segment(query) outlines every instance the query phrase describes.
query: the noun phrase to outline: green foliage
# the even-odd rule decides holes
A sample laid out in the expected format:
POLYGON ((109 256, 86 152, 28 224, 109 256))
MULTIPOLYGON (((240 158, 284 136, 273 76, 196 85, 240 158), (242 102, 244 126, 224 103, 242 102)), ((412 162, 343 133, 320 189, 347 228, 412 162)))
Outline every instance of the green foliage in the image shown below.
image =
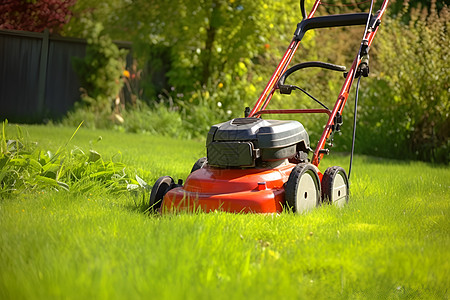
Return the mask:
POLYGON ((0 176, 0 195, 2 198, 11 193, 19 193, 25 190, 33 190, 39 186, 39 188, 50 187, 56 189, 63 189, 68 190, 68 185, 60 180, 64 176, 65 166, 64 161, 60 159, 61 153, 59 149, 54 155, 51 151, 44 152, 36 149, 35 144, 29 142, 25 140, 21 129, 17 126, 17 138, 13 140, 7 138, 6 128, 7 120, 3 124, 1 139, 0 176))
MULTIPOLYGON (((371 72, 369 77, 361 80, 358 110, 356 152, 394 158, 418 159, 428 161, 449 163, 450 159, 449 152, 450 105, 449 94, 450 70, 444 66, 449 64, 448 60, 450 56, 448 44, 449 20, 448 8, 444 7, 438 12, 434 4, 429 7, 409 10, 409 6, 404 6, 404 11, 410 11, 408 24, 405 24, 403 15, 398 15, 394 18, 386 14, 371 49, 371 72)), ((314 39, 320 40, 321 48, 320 53, 314 50, 301 53, 305 60, 320 60, 350 66, 359 46, 361 35, 361 28, 318 30, 314 39)), ((290 81, 304 88, 329 106, 333 104, 343 81, 341 76, 337 76, 332 71, 306 70, 291 77, 290 81)), ((344 112, 344 124, 342 128, 342 134, 335 137, 333 150, 350 152, 355 83, 344 112)), ((291 97, 274 97, 272 105, 285 108, 309 107, 310 100, 293 93, 291 97)), ((298 118, 305 126, 312 138, 321 134, 325 119, 316 117, 302 116, 298 118)))
POLYGON ((94 150, 86 152, 80 148, 76 148, 70 151, 66 149, 67 145, 73 138, 82 124, 80 124, 66 144, 54 152, 42 149, 24 137, 22 129, 18 126, 15 139, 7 139, 7 121, 4 121, 0 142, 1 146, 0 161, 0 198, 10 197, 11 194, 20 194, 25 192, 49 190, 79 192, 86 192, 95 185, 102 185, 108 192, 115 193, 126 191, 129 184, 138 184, 139 182, 132 178, 125 172, 127 166, 122 163, 120 155, 108 160, 103 159, 101 155, 94 150))
POLYGON ((65 117, 61 120, 61 124, 65 126, 76 126, 81 122, 83 122, 84 126, 88 128, 95 129, 95 128, 112 129, 114 125, 114 120, 111 111, 107 110, 97 111, 88 107, 76 103, 74 109, 68 112, 65 117))
MULTIPOLYGON (((183 137, 204 137, 210 125, 243 115, 244 107, 253 105, 287 47, 300 16, 298 1, 233 1, 218 0, 136 1, 132 3, 110 0, 95 8, 86 0, 80 0, 74 8, 78 16, 92 16, 106 26, 104 32, 113 37, 133 40, 134 53, 143 71, 133 70, 132 74, 139 74, 128 89, 133 95, 132 105, 115 107, 113 115, 110 110, 113 93, 95 110, 90 108, 70 113, 67 124, 77 125, 83 119, 90 128, 117 128, 124 131, 157 133, 183 137)), ((424 1, 410 1, 408 6, 402 1, 393 1, 389 6, 371 50, 371 76, 361 82, 357 137, 357 151, 381 156, 411 158, 440 162, 449 162, 449 69, 445 67, 448 63, 448 9, 442 1, 434 1, 422 10, 414 8, 424 1)), ((317 60, 349 66, 357 52, 362 34, 362 27, 325 29, 308 32, 292 62, 317 60)), ((329 106, 333 106, 343 81, 340 74, 321 70, 306 70, 289 78, 290 82, 305 89, 329 106)), ((344 111, 343 136, 335 138, 335 150, 349 152, 354 88, 344 111)), ((298 93, 289 97, 276 95, 269 108, 316 108, 310 100, 298 93)), ((297 116, 267 116, 273 118, 294 118, 303 123, 314 141, 321 135, 325 121, 322 117, 301 115, 297 116)), ((369 2, 352 7, 319 6, 318 16, 333 12, 345 13, 368 9, 369 2)), ((75 33, 83 18, 73 18, 68 27, 75 33)), ((101 81, 112 83, 114 76, 101 81)), ((88 91, 87 101, 92 101, 88 91)), ((307 1, 307 7, 314 1, 307 1)))
POLYGON ((88 45, 85 57, 81 59, 79 58, 74 58, 73 65, 80 79, 83 90, 82 100, 84 106, 88 107, 101 116, 110 113, 110 108, 113 104, 115 99, 118 98, 119 92, 123 85, 122 76, 124 68, 124 59, 126 51, 117 47, 112 41, 110 37, 103 32, 103 26, 101 23, 92 21, 86 18, 85 21, 85 29, 88 45))
MULTIPOLYGON (((244 108, 252 104, 252 100, 257 98, 258 92, 255 86, 259 82, 252 83, 246 76, 242 75, 241 79, 236 78, 235 84, 232 79, 225 75, 224 82, 209 82, 204 89, 198 89, 187 95, 189 96, 173 101, 179 105, 182 116, 183 124, 194 136, 205 137, 211 126, 211 125, 223 122, 229 119, 244 116, 244 108)), ((246 75, 247 69, 241 63, 242 73, 246 75)))
MULTIPOLYGON (((376 77, 371 79, 370 86, 361 105, 361 116, 358 130, 365 140, 366 146, 377 147, 371 151, 384 156, 414 158, 428 161, 445 162, 450 162, 450 131, 450 103, 449 96, 450 69, 446 66, 450 64, 449 32, 450 28, 450 14, 446 7, 438 13, 433 6, 429 15, 426 10, 414 10, 411 14, 411 20, 406 26, 399 21, 401 15, 397 19, 387 18, 380 34, 376 41, 378 46, 377 57, 378 63, 376 77), (374 141, 378 141, 379 145, 374 145, 374 141)), ((364 149, 367 153, 370 149, 364 149)))
POLYGON ((182 128, 183 122, 179 113, 173 109, 169 108, 162 104, 156 104, 154 108, 150 109, 146 104, 141 103, 123 111, 123 122, 119 128, 131 133, 140 133, 159 134, 174 137, 187 137, 188 132, 182 128))
MULTIPOLYGON (((93 113, 85 109, 70 113, 64 124, 75 124, 84 119, 86 125, 92 128, 110 128, 114 125, 109 120, 113 120, 117 127, 130 132, 157 132, 169 135, 203 137, 212 124, 224 121, 229 118, 242 116, 245 107, 252 105, 262 89, 265 82, 278 62, 278 57, 285 51, 297 23, 300 19, 297 1, 277 2, 209 0, 204 2, 193 1, 159 2, 137 1, 130 5, 109 0, 103 5, 90 9, 87 1, 79 1, 75 7, 77 13, 82 15, 88 12, 106 24, 106 31, 118 38, 132 39, 135 51, 142 65, 147 63, 150 67, 146 71, 153 81, 160 82, 158 88, 161 93, 159 101, 147 98, 156 90, 143 80, 140 84, 145 87, 141 101, 147 101, 153 112, 149 112, 146 106, 135 105, 127 107, 119 112, 123 123, 107 113, 107 108, 93 113), (126 33, 126 37, 121 36, 111 30, 117 22, 110 16, 115 13, 118 17, 119 22, 126 33)), ((81 34, 77 28, 86 27, 79 19, 74 18, 66 28, 69 32, 81 34)), ((311 41, 313 34, 309 34, 304 41, 311 41)))
POLYGON ((91 0, 76 0, 75 4, 72 8, 73 16, 68 24, 63 29, 63 35, 75 37, 86 37, 86 21, 91 20, 96 20, 95 21, 103 24, 105 33, 115 39, 125 40, 126 35, 119 35, 124 32, 123 24, 118 21, 123 11, 123 7, 126 1, 120 0, 107 0, 95 3, 91 0))
POLYGON ((165 63, 170 63, 170 69, 164 74, 168 79, 168 84, 185 93, 198 88, 203 88, 212 81, 217 81, 229 84, 237 84, 245 72, 267 51, 278 51, 276 42, 283 41, 283 51, 291 38, 296 24, 299 20, 298 7, 297 1, 278 2, 209 0, 203 1, 184 0, 151 2, 138 0, 124 9, 126 13, 122 22, 126 28, 135 28, 139 34, 133 34, 135 49, 141 60, 149 61, 151 71, 160 68, 161 49, 164 49, 165 63), (232 80, 225 80, 227 76, 232 80))
MULTIPOLYGON (((388 8, 386 12, 390 17, 396 17, 400 14, 404 14, 402 16, 404 20, 409 20, 408 16, 412 9, 419 7, 430 8, 433 1, 439 11, 444 7, 445 7, 448 1, 444 0, 410 0, 406 1, 402 0, 390 0, 388 8), (401 13, 406 11, 408 13, 406 14, 401 13), (405 4, 407 4, 406 10, 405 9, 405 4)), ((370 1, 353 1, 345 0, 347 1, 337 0, 329 0, 321 2, 323 6, 319 8, 324 11, 328 14, 337 14, 348 13, 348 11, 353 9, 357 9, 361 11, 367 11, 370 6, 370 1)), ((381 5, 382 1, 383 0, 374 1, 374 9, 377 9, 377 5, 381 5)))

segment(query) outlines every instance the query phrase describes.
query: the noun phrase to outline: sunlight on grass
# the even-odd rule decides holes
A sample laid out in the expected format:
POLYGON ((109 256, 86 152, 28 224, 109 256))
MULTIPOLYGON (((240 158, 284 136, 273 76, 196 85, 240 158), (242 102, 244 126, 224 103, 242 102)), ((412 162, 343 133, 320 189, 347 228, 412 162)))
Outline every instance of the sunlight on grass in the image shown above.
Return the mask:
MULTIPOLYGON (((276 298, 293 299, 442 299, 448 296, 450 260, 449 205, 450 170, 446 167, 414 162, 400 162, 356 156, 352 178, 350 203, 344 208, 324 206, 302 216, 290 213, 267 215, 231 214, 223 212, 151 216, 141 213, 134 196, 126 193, 114 194, 95 184, 85 191, 35 191, 0 201, 0 299, 90 298, 103 299, 142 298, 181 299, 271 299, 276 298)), ((149 184, 162 174, 185 179, 196 159, 204 155, 204 145, 200 142, 104 131, 92 131, 81 128, 69 146, 94 149, 106 157, 121 153, 123 162, 138 171, 149 184)), ((36 126, 25 126, 26 131, 45 148, 57 147, 74 131, 67 128, 36 126)), ((342 164, 346 169, 349 157, 339 155, 324 158, 324 165, 342 164)))

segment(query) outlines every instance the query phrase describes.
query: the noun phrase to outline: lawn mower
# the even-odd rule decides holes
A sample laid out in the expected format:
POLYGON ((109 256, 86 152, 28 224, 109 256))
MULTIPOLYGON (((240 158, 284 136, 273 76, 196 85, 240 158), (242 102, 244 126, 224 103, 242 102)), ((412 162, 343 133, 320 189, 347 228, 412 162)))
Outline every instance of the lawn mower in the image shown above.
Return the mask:
POLYGON ((293 39, 254 107, 245 109, 245 117, 237 118, 212 126, 208 132, 206 141, 207 157, 200 158, 194 165, 184 184, 180 179, 176 184, 170 176, 160 177, 152 187, 149 203, 150 210, 158 212, 183 211, 199 211, 209 212, 217 210, 238 213, 279 213, 286 209, 299 213, 306 212, 323 203, 341 206, 349 201, 349 179, 344 169, 338 166, 328 167, 324 173, 319 172, 318 166, 324 155, 329 155, 329 149, 325 148, 327 141, 334 132, 340 131, 342 124, 342 113, 348 97, 352 83, 358 78, 356 91, 352 149, 350 158, 349 177, 353 157, 356 122, 356 110, 360 77, 367 77, 369 72, 369 50, 389 1, 385 0, 377 14, 372 14, 373 0, 371 1, 369 13, 355 13, 312 17, 322 1, 316 0, 310 12, 306 14, 304 0, 300 0, 300 7, 303 20, 297 25, 293 39), (365 25, 363 37, 356 56, 349 70, 346 72, 346 67, 318 61, 300 63, 287 68, 306 32, 313 29, 365 25), (295 85, 285 84, 290 75, 306 68, 322 68, 343 73, 345 80, 332 110, 328 108, 305 90, 295 85), (328 114, 328 120, 314 151, 310 145, 310 138, 302 124, 297 121, 262 119, 263 114, 328 114), (303 92, 322 107, 317 109, 284 109, 272 110, 266 109, 276 90, 281 94, 291 94, 295 89, 303 92))

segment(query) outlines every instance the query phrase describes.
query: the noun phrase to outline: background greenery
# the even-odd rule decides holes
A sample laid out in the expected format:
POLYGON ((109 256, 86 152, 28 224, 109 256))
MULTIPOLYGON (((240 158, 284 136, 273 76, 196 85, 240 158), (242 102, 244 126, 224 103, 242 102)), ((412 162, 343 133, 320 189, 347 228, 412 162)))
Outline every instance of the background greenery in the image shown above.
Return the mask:
MULTIPOLYGON (((64 28, 63 35, 86 36, 88 26, 102 28, 101 35, 117 39, 132 40, 135 62, 121 77, 118 72, 106 72, 112 79, 99 80, 96 87, 86 88, 87 95, 101 91, 105 86, 99 82, 124 82, 123 97, 118 105, 114 93, 103 92, 102 97, 110 104, 101 104, 102 110, 86 109, 72 111, 63 123, 77 126, 82 119, 89 127, 112 128, 133 132, 156 132, 173 136, 203 138, 210 125, 243 115, 244 108, 254 104, 289 43, 300 17, 298 1, 209 0, 199 1, 182 0, 172 1, 133 1, 109 0, 94 6, 90 0, 78 0, 73 9, 73 18, 64 28)), ((449 163, 449 81, 449 13, 444 1, 428 1, 391 1, 371 51, 371 77, 362 80, 359 106, 357 148, 362 153, 394 158, 402 158, 449 163)), ((293 62, 319 60, 349 66, 358 49, 363 28, 317 30, 307 34, 293 62)), ((342 78, 335 74, 318 70, 307 70, 291 80, 331 106, 340 90, 342 78)), ((345 111, 343 136, 335 139, 335 150, 349 151, 354 92, 345 111)), ((316 15, 368 11, 369 3, 339 7, 342 1, 332 1, 320 6, 316 15)), ((276 95, 271 107, 296 108, 313 107, 309 100, 298 94, 289 97, 276 95)), ((319 117, 287 116, 299 119, 306 127, 313 140, 318 139, 325 121, 319 117)), ((80 76, 98 78, 102 67, 106 70, 115 69, 110 65, 97 66, 96 72, 86 71, 80 76)), ((122 59, 120 53, 114 51, 117 62, 122 59)), ((98 56, 104 55, 100 49, 109 46, 99 45, 98 56)), ((375 9, 381 5, 382 1, 375 1, 375 9)), ((308 8, 314 2, 306 1, 308 8)))

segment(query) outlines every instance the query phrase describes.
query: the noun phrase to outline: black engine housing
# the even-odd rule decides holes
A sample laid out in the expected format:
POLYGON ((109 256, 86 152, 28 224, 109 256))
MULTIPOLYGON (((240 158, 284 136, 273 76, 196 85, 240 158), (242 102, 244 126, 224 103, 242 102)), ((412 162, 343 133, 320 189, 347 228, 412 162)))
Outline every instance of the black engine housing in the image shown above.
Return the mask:
POLYGON ((281 161, 279 160, 291 159, 299 155, 299 152, 306 153, 310 150, 309 136, 301 123, 297 121, 275 120, 267 120, 259 118, 236 118, 229 121, 212 126, 208 134, 206 143, 208 164, 212 166, 221 167, 254 167, 264 162, 281 161))

